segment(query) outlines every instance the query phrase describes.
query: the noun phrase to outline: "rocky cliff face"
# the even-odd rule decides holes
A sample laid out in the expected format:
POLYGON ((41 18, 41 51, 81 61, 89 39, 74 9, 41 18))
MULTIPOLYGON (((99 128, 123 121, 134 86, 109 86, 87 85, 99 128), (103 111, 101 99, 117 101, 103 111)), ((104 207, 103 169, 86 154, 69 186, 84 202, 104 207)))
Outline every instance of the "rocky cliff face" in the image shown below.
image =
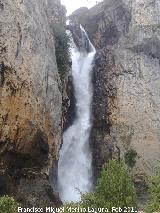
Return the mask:
POLYGON ((49 172, 57 157, 61 139, 61 108, 62 102, 61 85, 56 62, 55 50, 54 27, 55 23, 59 23, 61 26, 65 26, 65 9, 61 5, 59 0, 35 0, 31 1, 25 0, 1 0, 0 3, 0 97, 0 194, 18 194, 21 202, 27 205, 42 205, 52 204, 54 197, 48 180, 49 172))
POLYGON ((144 176, 152 174, 154 170, 160 163, 160 78, 160 18, 158 14, 160 13, 160 2, 157 0, 130 0, 126 1, 118 0, 106 0, 86 12, 78 11, 73 14, 72 20, 82 23, 88 32, 89 36, 96 47, 97 51, 94 73, 95 73, 94 80, 95 88, 93 108, 94 120, 94 124, 91 138, 92 137, 94 156, 94 164, 98 172, 104 162, 111 158, 124 158, 132 175, 137 183, 143 181, 144 176))

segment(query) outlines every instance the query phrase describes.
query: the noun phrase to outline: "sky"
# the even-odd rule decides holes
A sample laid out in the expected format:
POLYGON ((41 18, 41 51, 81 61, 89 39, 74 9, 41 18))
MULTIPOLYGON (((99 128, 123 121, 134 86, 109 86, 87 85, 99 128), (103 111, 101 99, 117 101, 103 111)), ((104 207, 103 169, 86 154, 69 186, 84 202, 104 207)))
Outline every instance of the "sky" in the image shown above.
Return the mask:
POLYGON ((67 15, 70 15, 72 12, 81 7, 87 7, 89 8, 95 5, 97 1, 98 2, 101 0, 61 0, 61 3, 66 6, 67 11, 67 15))

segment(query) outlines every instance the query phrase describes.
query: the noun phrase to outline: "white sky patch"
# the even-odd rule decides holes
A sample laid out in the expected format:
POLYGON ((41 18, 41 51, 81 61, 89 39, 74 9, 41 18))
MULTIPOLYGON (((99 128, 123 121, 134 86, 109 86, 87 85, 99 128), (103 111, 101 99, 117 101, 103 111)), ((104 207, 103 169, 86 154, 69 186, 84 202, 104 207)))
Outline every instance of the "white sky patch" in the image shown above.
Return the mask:
POLYGON ((99 0, 61 0, 61 3, 66 6, 67 11, 67 15, 69 15, 76 10, 81 7, 86 7, 90 8, 94 6, 96 3, 97 2, 101 1, 99 0))

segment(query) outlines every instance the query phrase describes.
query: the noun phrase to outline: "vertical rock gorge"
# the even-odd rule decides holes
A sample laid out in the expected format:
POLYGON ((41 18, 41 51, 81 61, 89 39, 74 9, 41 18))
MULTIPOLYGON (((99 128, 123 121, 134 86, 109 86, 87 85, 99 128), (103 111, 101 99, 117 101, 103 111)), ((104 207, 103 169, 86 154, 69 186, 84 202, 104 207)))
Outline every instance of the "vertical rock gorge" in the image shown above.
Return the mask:
POLYGON ((100 170, 101 166, 111 158, 124 158, 133 177, 137 185, 142 185, 145 175, 151 175, 160 163, 160 92, 160 59, 159 55, 160 49, 160 20, 159 16, 160 8, 160 2, 157 0, 105 0, 89 10, 82 8, 76 11, 70 16, 72 29, 80 23, 84 26, 90 38, 97 50, 95 62, 94 90, 93 113, 93 125, 92 134, 93 154, 96 177, 100 170))

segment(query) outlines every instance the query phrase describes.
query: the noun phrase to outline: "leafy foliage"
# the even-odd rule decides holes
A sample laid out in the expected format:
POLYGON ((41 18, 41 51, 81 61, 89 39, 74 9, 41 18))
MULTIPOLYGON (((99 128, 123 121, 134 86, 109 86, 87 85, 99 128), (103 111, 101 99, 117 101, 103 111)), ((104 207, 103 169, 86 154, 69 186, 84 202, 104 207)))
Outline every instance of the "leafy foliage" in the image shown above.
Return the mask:
POLYGON ((55 25, 54 27, 55 41, 56 57, 59 73, 62 81, 64 77, 66 72, 68 71, 68 67, 70 60, 70 50, 69 52, 70 44, 70 36, 68 35, 67 34, 64 28, 64 27, 59 24, 55 25))
POLYGON ((102 170, 100 178, 98 180, 96 188, 94 193, 90 193, 86 195, 83 196, 82 200, 83 206, 88 207, 86 206, 99 207, 105 207, 109 209, 111 211, 112 207, 115 206, 120 207, 123 209, 125 207, 130 207, 135 206, 136 208, 136 194, 135 189, 133 183, 131 179, 128 175, 123 163, 118 163, 117 161, 113 160, 108 163, 108 164, 104 166, 103 170, 102 170))
POLYGON ((151 199, 148 204, 146 208, 146 211, 149 212, 153 212, 160 211, 160 168, 153 177, 149 178, 148 182, 149 188, 149 190, 151 194, 151 199))
POLYGON ((136 161, 136 159, 135 159, 137 156, 137 152, 134 150, 132 149, 128 151, 125 155, 125 162, 128 166, 133 167, 135 165, 136 161))
POLYGON ((18 204, 14 199, 13 197, 5 196, 4 196, 0 198, 0 213, 17 213, 18 204))

